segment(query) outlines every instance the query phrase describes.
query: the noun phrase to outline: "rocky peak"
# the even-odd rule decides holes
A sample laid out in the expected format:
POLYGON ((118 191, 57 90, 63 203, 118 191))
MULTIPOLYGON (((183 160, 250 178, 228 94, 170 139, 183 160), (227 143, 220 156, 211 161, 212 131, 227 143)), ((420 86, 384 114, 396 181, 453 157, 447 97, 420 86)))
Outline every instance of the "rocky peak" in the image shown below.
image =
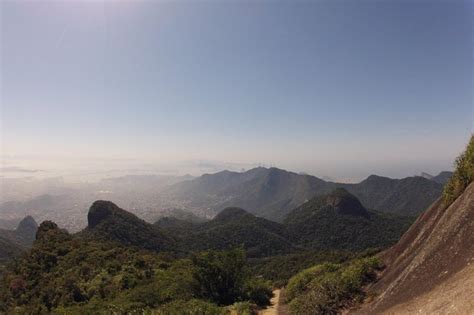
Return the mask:
POLYGON ((112 216, 121 210, 118 206, 109 201, 99 200, 94 202, 90 208, 88 215, 88 227, 92 228, 96 226, 101 222, 108 217, 112 216))
POLYGON ((342 188, 338 188, 326 196, 326 201, 325 199, 326 204, 335 208, 338 213, 345 215, 361 216, 366 217, 370 217, 368 212, 357 198, 353 195, 349 193, 346 189, 342 188))

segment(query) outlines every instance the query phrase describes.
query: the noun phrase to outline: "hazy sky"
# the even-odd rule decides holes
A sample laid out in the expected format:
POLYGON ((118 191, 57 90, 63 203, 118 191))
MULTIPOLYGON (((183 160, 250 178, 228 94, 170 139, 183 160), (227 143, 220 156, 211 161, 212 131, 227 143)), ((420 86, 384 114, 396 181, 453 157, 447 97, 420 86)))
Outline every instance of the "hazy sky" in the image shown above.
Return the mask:
POLYGON ((177 165, 191 161, 218 161, 215 165, 241 165, 264 164, 338 178, 362 178, 372 173, 397 177, 423 171, 436 172, 450 167, 454 158, 463 148, 473 128, 473 1, 467 1, 111 1, 1 1, 1 131, 3 165, 14 167, 16 161, 54 161, 54 165, 67 165, 70 160, 80 161, 117 159, 150 165, 177 165))

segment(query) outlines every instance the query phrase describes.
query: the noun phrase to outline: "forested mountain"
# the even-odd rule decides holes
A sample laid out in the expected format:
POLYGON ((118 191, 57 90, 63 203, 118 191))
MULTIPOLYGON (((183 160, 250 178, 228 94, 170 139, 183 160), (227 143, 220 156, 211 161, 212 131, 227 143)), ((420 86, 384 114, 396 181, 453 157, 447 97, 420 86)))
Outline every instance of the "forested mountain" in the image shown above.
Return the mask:
POLYGON ((444 172, 441 172, 437 175, 430 179, 436 182, 444 185, 445 184, 449 181, 453 174, 453 172, 446 171, 442 171, 444 172))
POLYGON ((88 227, 79 234, 86 238, 98 239, 118 242, 124 245, 131 245, 146 249, 158 251, 159 250, 171 249, 174 242, 171 238, 167 236, 157 227, 140 219, 133 214, 120 208, 113 203, 108 201, 95 201, 91 207, 88 214, 88 227))
MULTIPOLYGON (((248 257, 258 257, 289 253, 295 250, 295 249, 288 237, 285 226, 278 223, 257 217, 242 209, 238 208, 226 208, 221 212, 212 220, 203 224, 186 225, 181 221, 173 226, 165 229, 173 235, 182 235, 179 239, 179 243, 182 248, 189 251, 195 250, 218 249, 225 249, 242 246, 246 250, 248 257)), ((164 226, 167 221, 161 220, 156 223, 160 226, 164 226)))
MULTIPOLYGON (((456 168, 444 187, 442 195, 420 215, 395 245, 371 258, 364 257, 342 263, 320 263, 298 273, 289 280, 287 287, 287 301, 292 314, 419 314, 471 314, 474 309, 472 297, 474 296, 474 268, 472 264, 474 256, 474 137, 472 136, 466 149, 455 161, 456 168)), ((315 206, 299 210, 307 215, 319 213, 310 208, 326 207, 333 200, 321 199, 314 202, 315 206)), ((389 229, 390 223, 384 224, 389 229)))
POLYGON ((243 245, 250 257, 261 257, 295 252, 301 250, 345 250, 358 251, 370 248, 382 248, 394 243, 407 228, 413 220, 412 218, 380 213, 365 209, 358 199, 343 188, 339 188, 328 194, 314 198, 289 213, 286 219, 282 224, 258 217, 240 208, 226 208, 211 221, 199 224, 173 218, 163 218, 154 224, 163 229, 166 233, 177 237, 179 246, 186 250, 222 249, 243 245))
POLYGON ((0 267, 3 262, 7 261, 13 257, 17 257, 18 256, 22 253, 24 252, 25 248, 17 243, 14 242, 8 238, 3 237, 5 236, 0 235, 0 267))
MULTIPOLYGON (((46 221, 40 225, 35 243, 31 251, 19 259, 9 268, 3 272, 0 284, 0 313, 37 314, 100 314, 104 313, 125 314, 181 314, 186 309, 195 314, 207 314, 211 315, 226 314, 233 309, 244 310, 248 313, 256 307, 268 305, 271 295, 270 286, 264 280, 253 279, 246 266, 245 253, 239 249, 223 252, 205 252, 177 259, 173 253, 162 251, 147 251, 134 246, 126 246, 99 238, 85 238, 81 235, 72 235, 52 222, 46 221)), ((124 218, 124 214, 112 208, 113 215, 124 218)))
POLYGON ((227 207, 239 207, 245 209, 254 214, 276 221, 281 221, 289 211, 312 197, 318 192, 328 192, 335 186, 313 176, 298 174, 275 168, 268 168, 258 167, 242 173, 225 171, 214 174, 207 174, 190 181, 185 181, 171 186, 160 194, 169 202, 176 202, 180 207, 197 211, 202 211, 206 214, 213 216, 221 210, 227 207))
MULTIPOLYGON (((91 203, 96 200, 107 199, 112 200, 141 218, 151 223, 166 215, 181 218, 192 216, 198 221, 207 220, 213 217, 221 210, 228 207, 239 207, 261 217, 281 223, 290 211, 316 196, 327 193, 338 187, 343 187, 360 199, 365 207, 383 212, 399 214, 417 215, 438 197, 442 189, 442 184, 421 177, 411 177, 399 180, 374 175, 357 184, 344 184, 325 181, 314 176, 299 174, 276 168, 267 168, 259 167, 243 172, 222 171, 214 174, 206 174, 194 179, 188 176, 175 177, 157 176, 128 176, 106 179, 96 183, 61 186, 66 184, 56 183, 51 192, 20 201, 11 201, 0 204, 0 218, 6 224, 28 214, 32 215, 40 221, 51 220, 72 232, 77 232, 87 226, 86 214, 91 203)), ((440 173, 440 178, 446 175, 440 173)))
POLYGON ((412 219, 370 211, 365 208, 356 197, 343 188, 339 188, 326 195, 316 197, 290 212, 284 222, 288 229, 289 234, 294 242, 308 248, 323 250, 334 249, 359 251, 369 248, 385 247, 397 241, 400 236, 411 224, 412 219))
POLYGON ((365 207, 383 212, 412 216, 417 215, 426 208, 441 195, 443 185, 431 180, 418 176, 401 179, 393 179, 372 175, 363 181, 357 184, 348 184, 340 185, 359 198, 362 203, 365 207))

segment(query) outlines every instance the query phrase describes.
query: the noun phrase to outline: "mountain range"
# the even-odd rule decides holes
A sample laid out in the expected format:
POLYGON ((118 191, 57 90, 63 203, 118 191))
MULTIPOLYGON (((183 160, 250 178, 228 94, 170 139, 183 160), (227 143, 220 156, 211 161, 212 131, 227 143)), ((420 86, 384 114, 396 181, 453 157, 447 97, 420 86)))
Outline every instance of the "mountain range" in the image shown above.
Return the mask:
POLYGON ((292 241, 302 246, 316 250, 324 250, 333 249, 358 251, 370 248, 384 248, 397 241, 402 233, 409 227, 412 222, 411 218, 376 212, 367 210, 356 197, 343 188, 338 188, 331 193, 316 197, 290 212, 284 222, 292 241))
POLYGON ((196 212, 202 215, 213 216, 222 209, 228 207, 238 207, 243 208, 256 215, 278 222, 282 222, 288 213, 293 209, 317 195, 328 193, 338 187, 343 187, 360 199, 365 207, 383 212, 405 215, 417 215, 439 197, 444 185, 435 181, 418 176, 401 179, 394 179, 373 175, 358 184, 348 184, 328 182, 313 176, 295 173, 276 168, 266 168, 258 167, 242 173, 225 171, 214 174, 207 174, 189 181, 185 181, 172 185, 161 192, 162 203, 196 212))
MULTIPOLYGON (((51 220, 72 232, 81 231, 87 224, 87 213, 89 205, 96 200, 110 199, 148 222, 154 222, 164 216, 175 216, 179 217, 192 215, 198 220, 210 219, 223 209, 230 207, 242 208, 257 216, 281 223, 290 211, 316 196, 328 193, 338 187, 343 187, 357 197, 366 208, 382 212, 413 216, 418 214, 436 199, 441 193, 443 186, 439 178, 448 178, 451 173, 443 172, 439 175, 430 179, 419 176, 395 179, 373 175, 358 184, 347 184, 328 181, 309 175, 291 172, 276 168, 267 168, 259 167, 243 172, 224 171, 213 174, 207 174, 194 178, 187 176, 178 177, 160 176, 128 176, 106 179, 97 183, 62 186, 68 184, 56 181, 49 193, 19 201, 10 201, 0 204, 0 224, 9 228, 23 216, 31 215, 38 221, 51 220)), ((19 184, 18 190, 26 189, 21 182, 13 181, 11 191, 19 184)))
POLYGON ((132 245, 142 248, 154 250, 172 249, 183 252, 198 251, 213 249, 220 250, 242 246, 250 257, 263 257, 290 253, 302 250, 345 250, 358 251, 370 248, 382 248, 394 243, 412 222, 411 218, 374 212, 366 209, 356 197, 343 188, 339 188, 331 193, 312 199, 290 212, 282 224, 256 216, 241 208, 229 207, 218 213, 212 220, 205 222, 196 222, 167 217, 162 218, 152 225, 107 201, 98 201, 93 204, 88 215, 89 225, 80 235, 118 242, 124 245, 132 245))

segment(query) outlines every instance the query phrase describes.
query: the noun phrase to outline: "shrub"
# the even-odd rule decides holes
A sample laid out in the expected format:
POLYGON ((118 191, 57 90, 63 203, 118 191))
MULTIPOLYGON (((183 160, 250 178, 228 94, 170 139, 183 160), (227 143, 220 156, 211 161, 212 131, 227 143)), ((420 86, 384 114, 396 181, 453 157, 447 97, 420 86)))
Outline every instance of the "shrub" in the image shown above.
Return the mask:
POLYGON ((243 299, 250 301, 254 303, 259 306, 265 306, 269 304, 269 302, 273 295, 273 293, 269 282, 262 279, 250 279, 245 282, 244 288, 244 294, 243 299))
POLYGON ((232 315, 251 315, 258 314, 258 311, 256 305, 251 304, 251 303, 247 301, 245 302, 239 302, 235 303, 229 308, 231 312, 232 315))
POLYGON ((220 251, 210 251, 199 253, 193 257, 194 271, 194 275, 195 281, 198 285, 198 296, 204 299, 209 300, 220 305, 230 305, 236 302, 244 301, 248 300, 261 306, 268 305, 272 296, 272 291, 269 283, 260 279, 251 279, 246 263, 245 251, 241 248, 237 248, 232 250, 220 251))
POLYGON ((354 260, 347 264, 328 264, 318 265, 308 269, 298 274, 290 280, 287 288, 287 292, 291 313, 296 314, 337 314, 341 308, 360 301, 366 296, 362 289, 364 285, 376 279, 376 270, 381 269, 382 265, 379 259, 375 257, 368 257, 354 260))
POLYGON ((154 312, 154 314, 161 315, 223 315, 227 313, 225 309, 219 307, 214 304, 201 300, 197 299, 193 299, 188 301, 178 300, 173 301, 164 305, 154 312))
POLYGON ((292 277, 289 281, 286 290, 287 300, 290 301, 298 295, 303 293, 307 288, 309 283, 319 276, 325 273, 334 271, 338 269, 340 265, 336 264, 324 263, 326 264, 316 265, 307 269, 306 269, 292 277))
POLYGON ((474 179, 474 135, 472 135, 470 140, 464 152, 456 159, 455 164, 455 169, 454 173, 451 178, 445 186, 444 190, 443 195, 445 206, 448 206, 461 195, 466 188, 474 179))
POLYGON ((246 276, 244 268, 245 266, 245 253, 241 248, 227 251, 209 251, 198 254, 193 257, 193 262, 196 268, 194 274, 195 279, 199 285, 199 293, 201 297, 208 299, 220 305, 229 305, 239 300, 242 292, 246 276))

